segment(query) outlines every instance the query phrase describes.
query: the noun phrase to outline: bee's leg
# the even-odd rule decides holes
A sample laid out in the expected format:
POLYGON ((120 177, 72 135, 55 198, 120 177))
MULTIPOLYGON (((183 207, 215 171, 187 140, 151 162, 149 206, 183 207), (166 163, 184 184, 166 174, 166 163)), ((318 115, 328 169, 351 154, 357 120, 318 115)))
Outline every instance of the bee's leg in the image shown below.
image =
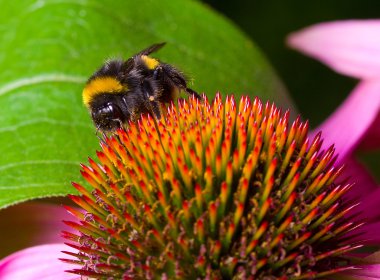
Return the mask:
POLYGON ((203 98, 195 91, 190 88, 186 87, 185 89, 184 87, 184 90, 187 94, 192 95, 194 95, 196 98, 201 99, 203 98))
POLYGON ((153 74, 154 78, 163 80, 165 82, 169 82, 173 88, 178 88, 184 91, 188 94, 190 95, 194 95, 196 98, 201 99, 201 97, 198 93, 187 86, 186 78, 184 76, 181 72, 172 66, 168 64, 162 64, 156 68, 153 74))
POLYGON ((153 102, 150 102, 151 107, 150 105, 152 111, 157 119, 160 119, 161 118, 161 114, 160 103, 156 101, 151 101, 153 102))
POLYGON ((145 79, 141 81, 141 85, 142 91, 146 98, 150 101, 154 101, 155 99, 155 95, 154 88, 148 80, 145 79))
POLYGON ((149 81, 143 79, 142 84, 142 89, 143 95, 147 98, 144 103, 145 103, 146 108, 158 119, 162 118, 161 117, 161 115, 160 106, 158 100, 156 100, 156 97, 158 93, 155 91, 157 91, 156 87, 152 85, 149 81))

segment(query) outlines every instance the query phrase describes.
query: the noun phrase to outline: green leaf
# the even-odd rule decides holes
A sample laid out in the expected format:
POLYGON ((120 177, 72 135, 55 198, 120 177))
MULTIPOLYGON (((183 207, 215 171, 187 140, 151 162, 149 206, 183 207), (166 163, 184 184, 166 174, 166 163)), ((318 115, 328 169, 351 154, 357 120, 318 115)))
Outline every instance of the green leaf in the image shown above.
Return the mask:
POLYGON ((115 1, 87 0, 25 1, 2 1, 0 15, 1 19, 0 32, 2 38, 0 46, 0 63, 2 67, 0 78, 0 155, 0 207, 35 198, 63 195, 73 192, 70 181, 81 182, 78 163, 86 162, 88 156, 93 157, 98 146, 98 140, 88 113, 81 100, 81 91, 86 80, 107 58, 118 57, 127 58, 153 43, 168 42, 156 56, 166 62, 174 64, 194 80, 192 87, 199 92, 205 92, 211 98, 215 92, 256 95, 276 101, 286 107, 291 107, 281 85, 268 64, 251 41, 226 19, 199 3, 185 0, 115 1))

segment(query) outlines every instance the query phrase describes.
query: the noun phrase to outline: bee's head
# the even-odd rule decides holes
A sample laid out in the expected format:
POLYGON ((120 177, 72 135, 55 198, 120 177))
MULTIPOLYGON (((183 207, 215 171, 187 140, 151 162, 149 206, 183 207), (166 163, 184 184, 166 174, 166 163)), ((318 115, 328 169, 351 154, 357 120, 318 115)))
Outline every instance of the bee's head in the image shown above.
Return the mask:
POLYGON ((94 122, 98 130, 107 131, 111 131, 116 129, 122 126, 126 116, 124 115, 122 110, 118 104, 112 101, 108 101, 102 105, 98 105, 94 106, 91 110, 91 115, 94 122))
POLYGON ((110 71, 112 65, 116 64, 117 61, 112 61, 104 66, 89 79, 83 91, 83 101, 86 106, 90 110, 92 118, 98 130, 105 131, 112 131, 122 126, 124 122, 128 119, 129 115, 128 111, 123 104, 122 97, 128 90, 127 86, 121 83, 115 75, 115 73, 99 73, 102 71, 110 71))

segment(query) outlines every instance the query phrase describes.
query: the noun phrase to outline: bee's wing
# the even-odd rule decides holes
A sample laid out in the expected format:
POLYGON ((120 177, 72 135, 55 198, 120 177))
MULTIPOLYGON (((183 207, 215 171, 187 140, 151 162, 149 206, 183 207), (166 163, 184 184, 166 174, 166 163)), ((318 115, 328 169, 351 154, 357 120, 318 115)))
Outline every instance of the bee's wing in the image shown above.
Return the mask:
POLYGON ((124 73, 128 73, 129 72, 134 68, 135 64, 135 58, 142 55, 148 55, 158 50, 163 47, 166 43, 167 42, 163 42, 161 43, 155 44, 141 51, 130 58, 124 62, 123 69, 124 69, 124 73))
POLYGON ((137 54, 134 56, 144 55, 148 55, 154 52, 155 52, 161 48, 166 44, 166 42, 162 42, 162 43, 155 44, 141 51, 137 54))
POLYGON ((132 57, 130 58, 124 62, 123 67, 123 71, 124 73, 128 73, 134 68, 135 64, 135 57, 132 57))

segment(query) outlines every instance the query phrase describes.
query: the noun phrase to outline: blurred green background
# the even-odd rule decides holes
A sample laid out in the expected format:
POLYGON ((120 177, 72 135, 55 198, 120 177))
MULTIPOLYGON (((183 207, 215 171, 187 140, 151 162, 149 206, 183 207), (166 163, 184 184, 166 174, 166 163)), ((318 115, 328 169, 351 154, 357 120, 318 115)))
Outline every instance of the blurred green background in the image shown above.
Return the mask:
POLYGON ((303 117, 309 119, 313 128, 324 120, 341 102, 358 81, 337 74, 322 64, 314 60, 287 48, 285 44, 285 38, 289 33, 319 22, 343 19, 370 18, 380 18, 380 1, 366 0, 359 1, 341 0, 330 1, 326 0, 311 1, 297 0, 242 0, 238 1, 218 0, 204 0, 212 7, 228 17, 256 42, 263 51, 284 82, 303 117))

